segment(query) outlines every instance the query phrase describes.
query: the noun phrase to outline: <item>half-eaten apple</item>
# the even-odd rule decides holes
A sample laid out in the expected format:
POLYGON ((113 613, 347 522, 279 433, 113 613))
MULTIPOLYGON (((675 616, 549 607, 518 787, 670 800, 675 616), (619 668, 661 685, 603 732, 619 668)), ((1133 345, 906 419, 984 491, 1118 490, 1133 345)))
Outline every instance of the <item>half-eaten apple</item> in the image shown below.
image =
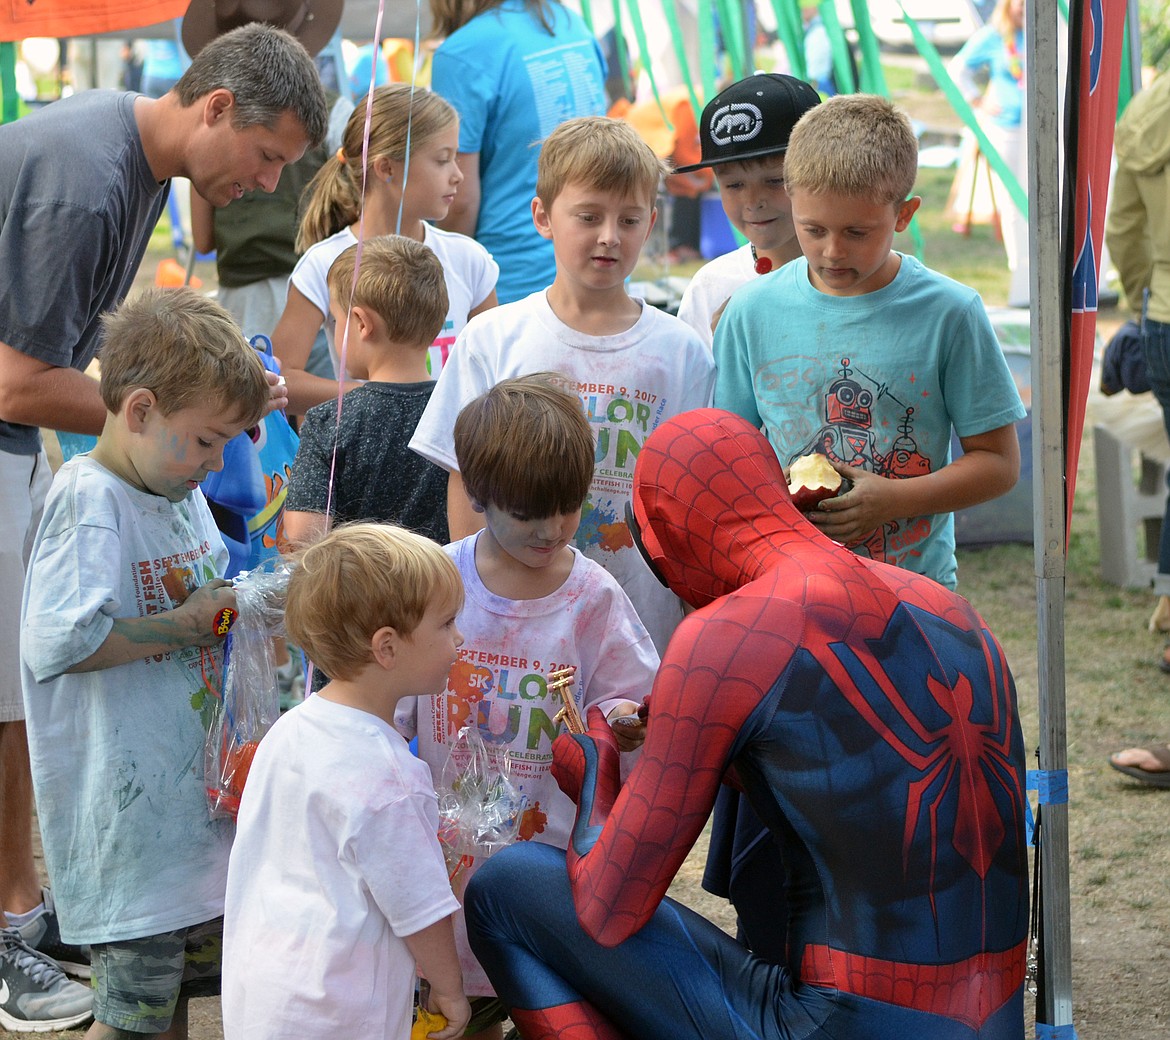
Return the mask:
POLYGON ((812 511, 823 500, 837 496, 847 490, 846 481, 833 467, 826 456, 820 453, 814 453, 797 458, 791 463, 789 474, 789 493, 796 508, 802 512, 812 511))

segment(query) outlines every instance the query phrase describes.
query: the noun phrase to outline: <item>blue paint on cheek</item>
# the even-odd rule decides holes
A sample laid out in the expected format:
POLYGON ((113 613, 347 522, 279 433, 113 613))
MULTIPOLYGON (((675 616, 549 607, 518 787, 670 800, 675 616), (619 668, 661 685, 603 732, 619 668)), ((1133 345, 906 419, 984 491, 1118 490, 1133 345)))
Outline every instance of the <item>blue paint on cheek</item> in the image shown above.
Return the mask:
POLYGON ((188 438, 175 435, 171 435, 169 448, 174 459, 179 462, 185 461, 188 447, 188 438))

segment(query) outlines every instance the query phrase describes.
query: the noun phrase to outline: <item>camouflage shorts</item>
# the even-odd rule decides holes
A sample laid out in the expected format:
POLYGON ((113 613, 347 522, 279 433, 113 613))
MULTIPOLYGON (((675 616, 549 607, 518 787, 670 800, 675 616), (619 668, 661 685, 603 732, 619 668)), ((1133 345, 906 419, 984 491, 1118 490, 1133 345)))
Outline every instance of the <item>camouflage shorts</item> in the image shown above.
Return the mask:
POLYGON ((92 985, 95 989, 94 1016, 97 1021, 113 1028, 152 1035, 168 1029, 179 999, 219 995, 220 989, 223 917, 205 923, 152 936, 119 942, 91 945, 92 985))

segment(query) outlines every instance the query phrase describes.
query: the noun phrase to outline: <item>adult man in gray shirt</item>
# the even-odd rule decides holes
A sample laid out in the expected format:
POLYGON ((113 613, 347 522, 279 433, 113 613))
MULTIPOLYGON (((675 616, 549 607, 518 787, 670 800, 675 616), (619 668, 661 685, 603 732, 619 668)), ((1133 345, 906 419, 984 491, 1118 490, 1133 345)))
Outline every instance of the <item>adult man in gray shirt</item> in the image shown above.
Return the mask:
MULTIPOLYGON (((98 351, 101 317, 127 295, 165 202, 171 177, 184 176, 214 205, 224 205, 252 189, 274 190, 283 167, 324 138, 329 113, 316 68, 303 46, 289 34, 258 22, 225 33, 202 50, 173 89, 159 99, 112 91, 86 91, 0 128, 0 483, 0 908, 8 917, 0 931, 0 1023, 11 1029, 66 1028, 88 1018, 90 990, 67 980, 45 956, 84 962, 84 952, 61 945, 50 898, 45 900, 32 859, 32 796, 19 669, 19 619, 24 570, 51 477, 38 428, 97 434, 107 414, 95 381, 83 372, 98 351)), ((284 407, 284 387, 273 385, 272 407, 284 407)))

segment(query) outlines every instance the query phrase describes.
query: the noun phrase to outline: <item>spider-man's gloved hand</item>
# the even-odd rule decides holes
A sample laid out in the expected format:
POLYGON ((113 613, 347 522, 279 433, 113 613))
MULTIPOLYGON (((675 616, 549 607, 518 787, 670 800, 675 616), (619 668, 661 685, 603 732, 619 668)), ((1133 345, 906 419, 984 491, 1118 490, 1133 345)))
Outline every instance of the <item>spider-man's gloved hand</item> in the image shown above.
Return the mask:
POLYGON ((619 751, 612 731, 600 709, 594 706, 587 713, 588 731, 580 735, 560 734, 553 743, 552 773, 562 791, 578 804, 578 813, 573 832, 573 846, 577 855, 583 855, 593 844, 612 807, 620 788, 619 751))

